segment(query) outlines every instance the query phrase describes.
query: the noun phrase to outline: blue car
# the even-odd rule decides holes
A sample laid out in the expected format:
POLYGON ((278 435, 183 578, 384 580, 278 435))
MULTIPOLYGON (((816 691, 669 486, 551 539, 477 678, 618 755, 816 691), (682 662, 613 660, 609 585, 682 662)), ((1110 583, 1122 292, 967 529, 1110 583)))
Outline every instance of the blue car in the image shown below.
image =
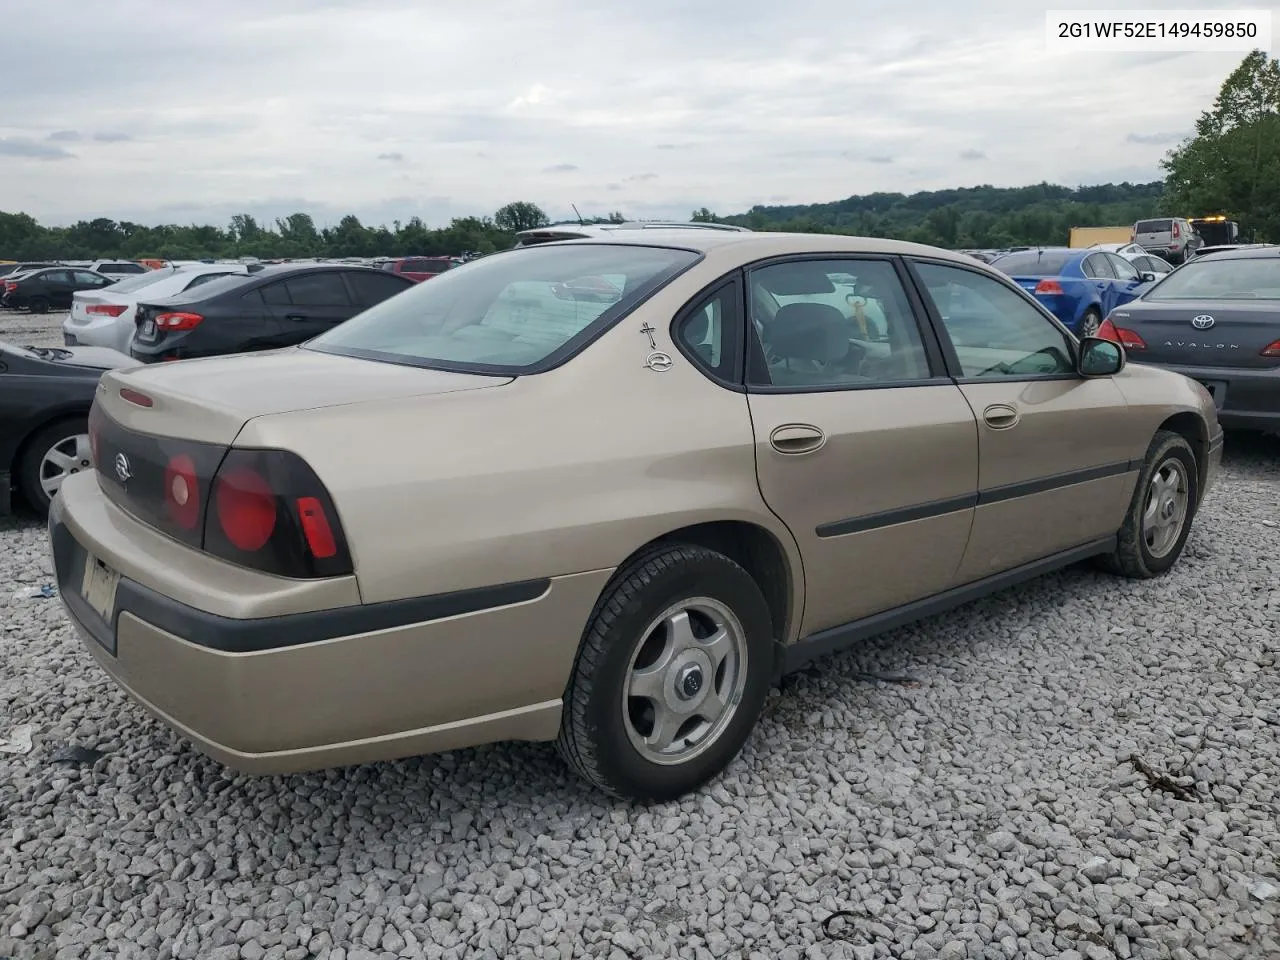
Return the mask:
POLYGON ((1003 255, 990 264, 1002 271, 1034 296, 1065 325, 1079 336, 1093 336, 1112 309, 1142 295, 1157 278, 1153 272, 1142 272, 1125 258, 1108 251, 1068 248, 1039 248, 1003 255))

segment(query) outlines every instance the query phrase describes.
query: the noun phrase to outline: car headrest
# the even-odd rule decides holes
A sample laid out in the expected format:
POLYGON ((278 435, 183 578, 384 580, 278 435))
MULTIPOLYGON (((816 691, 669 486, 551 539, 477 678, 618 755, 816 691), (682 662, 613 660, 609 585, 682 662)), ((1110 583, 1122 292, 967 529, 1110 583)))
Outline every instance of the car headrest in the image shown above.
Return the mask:
POLYGON ((817 303, 796 303, 782 306, 769 326, 767 335, 771 349, 779 358, 829 362, 842 359, 849 351, 848 321, 838 309, 829 305, 817 303))

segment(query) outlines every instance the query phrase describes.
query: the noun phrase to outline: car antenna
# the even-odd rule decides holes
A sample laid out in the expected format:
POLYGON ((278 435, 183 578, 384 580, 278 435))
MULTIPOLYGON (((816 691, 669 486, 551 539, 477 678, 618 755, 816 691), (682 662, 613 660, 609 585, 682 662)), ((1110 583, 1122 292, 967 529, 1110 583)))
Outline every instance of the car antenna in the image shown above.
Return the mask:
POLYGON ((585 225, 585 221, 580 213, 576 207, 576 205, 571 203, 571 206, 573 209, 580 225, 585 225))

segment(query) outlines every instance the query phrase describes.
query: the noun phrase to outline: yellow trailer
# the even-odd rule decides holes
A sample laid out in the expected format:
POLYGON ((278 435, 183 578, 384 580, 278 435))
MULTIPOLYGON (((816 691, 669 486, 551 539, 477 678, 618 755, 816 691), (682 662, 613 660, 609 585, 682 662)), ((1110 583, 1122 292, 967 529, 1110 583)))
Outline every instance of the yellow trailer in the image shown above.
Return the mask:
POLYGON ((1101 243, 1128 243, 1133 241, 1133 225, 1118 226, 1074 227, 1070 228, 1069 246, 1073 248, 1086 248, 1101 243))

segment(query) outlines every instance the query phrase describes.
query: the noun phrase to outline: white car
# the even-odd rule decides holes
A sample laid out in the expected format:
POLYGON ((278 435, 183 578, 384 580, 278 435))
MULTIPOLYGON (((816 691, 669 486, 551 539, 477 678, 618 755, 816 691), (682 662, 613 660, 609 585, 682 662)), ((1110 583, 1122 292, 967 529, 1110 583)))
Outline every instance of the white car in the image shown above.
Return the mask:
POLYGON ((1097 249, 1115 253, 1132 263, 1140 272, 1150 272, 1155 274, 1159 277, 1171 272, 1175 267, 1160 256, 1148 252, 1142 247, 1135 243, 1100 243, 1091 245, 1091 249, 1097 249))
POLYGON ((162 268, 124 279, 103 290, 73 294, 71 310, 62 326, 65 345, 84 345, 105 347, 128 354, 131 342, 136 331, 135 320, 137 304, 142 299, 153 300, 169 297, 228 274, 248 274, 251 267, 238 263, 200 263, 187 266, 162 268))
POLYGON ((120 280, 150 272, 150 268, 143 264, 132 261, 122 260, 98 260, 88 264, 87 269, 104 275, 114 280, 120 280))
POLYGON ((1090 249, 1096 249, 1115 253, 1130 260, 1133 256, 1146 255, 1146 250, 1136 243, 1129 242, 1127 243, 1096 243, 1091 245, 1090 249))

